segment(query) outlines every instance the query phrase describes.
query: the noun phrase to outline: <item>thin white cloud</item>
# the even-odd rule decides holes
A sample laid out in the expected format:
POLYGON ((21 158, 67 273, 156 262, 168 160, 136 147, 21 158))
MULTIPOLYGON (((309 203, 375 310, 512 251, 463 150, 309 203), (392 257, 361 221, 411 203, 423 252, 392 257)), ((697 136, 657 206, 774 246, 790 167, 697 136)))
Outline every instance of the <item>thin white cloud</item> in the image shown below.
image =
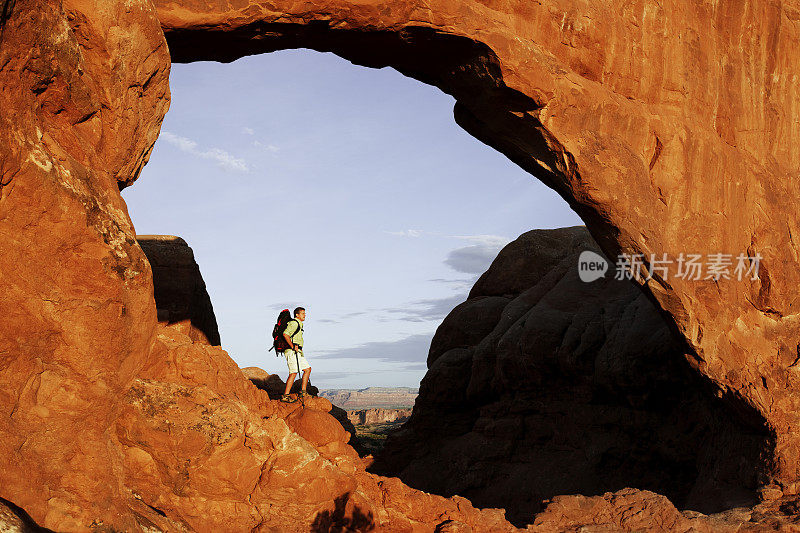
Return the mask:
POLYGON ((276 302, 266 305, 267 309, 275 310, 276 309, 279 311, 283 309, 288 309, 291 311, 300 304, 294 301, 282 301, 280 302, 276 302))
POLYGON ((340 315, 335 318, 330 318, 320 319, 319 322, 326 323, 335 323, 337 324, 344 320, 350 319, 362 316, 368 313, 365 311, 355 311, 357 312, 352 312, 340 315))
POLYGON ((385 231, 385 233, 396 236, 408 237, 415 238, 420 237, 424 233, 422 230, 408 229, 409 230, 397 231, 385 231))
POLYGON ((241 132, 247 135, 254 135, 255 133, 255 131, 251 128, 247 127, 243 127, 241 132))
POLYGON ((317 356, 321 358, 332 359, 344 358, 351 359, 367 358, 372 360, 385 361, 396 363, 403 363, 407 370, 425 370, 428 353, 433 333, 428 334, 417 334, 395 341, 385 341, 371 342, 343 349, 317 352, 317 356))
POLYGON ((498 246, 502 248, 511 241, 506 237, 494 235, 482 234, 477 235, 472 235, 452 236, 453 238, 465 240, 475 243, 476 245, 493 246, 498 246))
POLYGON ((397 320, 409 322, 436 322, 440 321, 451 312, 453 308, 465 301, 467 298, 467 293, 460 293, 453 296, 441 298, 419 300, 411 302, 403 307, 397 307, 387 308, 379 310, 378 316, 377 320, 381 322, 389 322, 397 320), (389 315, 389 317, 379 316, 384 313, 389 315))
POLYGON ((253 146, 259 148, 260 148, 269 152, 275 153, 279 151, 281 149, 280 148, 272 144, 263 143, 257 140, 256 140, 254 141, 253 142, 253 146))
POLYGON ((447 278, 435 278, 427 281, 444 285, 448 285, 457 290, 468 291, 472 287, 479 277, 477 274, 464 278, 455 278, 451 279, 447 278))
POLYGON ((228 170, 244 172, 248 172, 249 168, 243 159, 237 158, 225 151, 218 148, 213 148, 206 150, 199 150, 197 142, 190 139, 172 133, 167 131, 163 131, 160 137, 184 152, 194 156, 215 161, 220 166, 228 170))

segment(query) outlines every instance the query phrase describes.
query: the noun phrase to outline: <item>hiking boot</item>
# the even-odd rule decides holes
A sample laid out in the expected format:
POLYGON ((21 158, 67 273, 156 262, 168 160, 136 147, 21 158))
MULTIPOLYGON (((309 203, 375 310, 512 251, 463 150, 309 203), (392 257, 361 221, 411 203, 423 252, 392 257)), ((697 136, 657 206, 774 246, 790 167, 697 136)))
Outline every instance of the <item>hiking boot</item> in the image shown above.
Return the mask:
POLYGON ((304 399, 312 397, 312 395, 306 391, 300 391, 298 394, 298 398, 304 399))
POLYGON ((294 403, 298 400, 290 395, 286 394, 282 394, 280 398, 280 401, 286 403, 294 403))

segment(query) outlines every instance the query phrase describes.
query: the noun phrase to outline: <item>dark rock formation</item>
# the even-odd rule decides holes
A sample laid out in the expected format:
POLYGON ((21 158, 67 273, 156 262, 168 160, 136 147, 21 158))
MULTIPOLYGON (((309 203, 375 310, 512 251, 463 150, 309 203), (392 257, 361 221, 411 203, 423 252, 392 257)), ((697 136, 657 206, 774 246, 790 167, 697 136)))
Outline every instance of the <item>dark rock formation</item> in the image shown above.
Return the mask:
POLYGON ((431 345, 426 373, 411 419, 390 438, 372 470, 399 477, 413 487, 439 494, 466 496, 477 506, 502 506, 517 524, 531 523, 543 500, 559 494, 599 494, 631 486, 667 495, 678 507, 709 512, 755 503, 758 483, 765 480, 769 466, 761 455, 774 444, 765 425, 754 413, 734 413, 711 395, 713 389, 689 368, 677 341, 656 309, 633 282, 615 280, 613 270, 601 279, 588 283, 578 277, 578 256, 582 250, 601 252, 584 227, 529 231, 507 246, 473 287, 468 300, 454 309, 439 327, 431 345))
POLYGON ((168 235, 137 235, 137 241, 147 257, 153 273, 154 295, 156 304, 158 321, 176 329, 189 336, 192 340, 220 346, 220 337, 212 304, 192 250, 182 238, 168 235))

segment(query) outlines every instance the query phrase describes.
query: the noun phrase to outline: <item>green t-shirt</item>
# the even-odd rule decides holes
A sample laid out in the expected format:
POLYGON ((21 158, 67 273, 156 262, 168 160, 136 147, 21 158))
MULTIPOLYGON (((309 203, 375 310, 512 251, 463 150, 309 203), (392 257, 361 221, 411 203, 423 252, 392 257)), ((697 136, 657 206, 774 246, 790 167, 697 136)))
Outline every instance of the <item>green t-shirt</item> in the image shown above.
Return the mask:
POLYGON ((288 323, 284 331, 284 333, 292 339, 294 343, 302 347, 304 343, 303 340, 303 330, 300 321, 296 319, 291 319, 288 323))

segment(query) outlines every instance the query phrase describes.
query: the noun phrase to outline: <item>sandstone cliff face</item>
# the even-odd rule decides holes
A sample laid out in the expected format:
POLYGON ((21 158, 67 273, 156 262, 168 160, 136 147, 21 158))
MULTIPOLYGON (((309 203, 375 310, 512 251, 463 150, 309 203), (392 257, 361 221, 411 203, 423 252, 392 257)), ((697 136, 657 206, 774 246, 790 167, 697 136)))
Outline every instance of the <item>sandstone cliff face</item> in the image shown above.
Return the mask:
POLYGON ((183 239, 174 236, 158 235, 137 235, 137 241, 150 263, 153 277, 154 292, 158 321, 180 331, 196 341, 209 343, 216 346, 220 345, 220 336, 211 301, 192 250, 183 239))
MULTIPOLYGON (((221 348, 194 341, 172 328, 160 326, 149 365, 144 367, 126 394, 120 416, 114 421, 114 444, 123 456, 121 478, 128 495, 128 510, 123 517, 113 517, 117 523, 127 519, 126 530, 153 528, 163 531, 327 531, 351 528, 356 530, 421 531, 434 529, 448 519, 478 530, 512 531, 501 510, 476 511, 464 498, 447 499, 422 493, 404 486, 398 480, 367 474, 357 453, 347 443, 351 436, 332 415, 333 406, 324 398, 309 398, 302 404, 286 404, 270 399, 267 392, 254 386, 221 348)), ((268 383, 274 381, 251 368, 248 373, 268 383)))
POLYGON ((584 227, 529 231, 503 249, 485 274, 477 281, 467 301, 455 308, 438 329, 431 344, 426 374, 411 419, 389 439, 373 470, 398 477, 413 487, 439 494, 466 496, 477 506, 503 506, 511 519, 521 525, 533 522, 543 500, 562 494, 594 495, 629 487, 651 490, 666 495, 677 506, 707 513, 755 503, 758 484, 767 480, 774 437, 753 412, 745 425, 746 404, 736 413, 717 400, 683 360, 681 348, 659 313, 632 282, 614 280, 612 274, 587 284, 578 278, 578 256, 586 250, 601 252, 584 227))
POLYGON ((0 3, 0 251, 0 458, 0 496, 24 508, 36 521, 62 531, 87 528, 95 517, 126 516, 125 491, 120 481, 121 456, 112 444, 111 427, 122 409, 123 399, 149 355, 157 323, 150 267, 139 246, 118 187, 134 181, 148 157, 168 102, 169 53, 150 2, 133 0, 128 2, 19 0, 0 3))
POLYGON ((321 3, 287 1, 232 3, 225 0, 155 0, 174 61, 231 60, 246 55, 295 46, 332 51, 358 64, 375 67, 388 65, 455 96, 455 120, 477 138, 493 146, 560 193, 581 216, 606 255, 642 254, 645 265, 665 256, 674 262, 682 254, 724 254, 762 257, 758 279, 683 279, 657 272, 643 284, 688 346, 687 358, 696 370, 711 379, 726 397, 741 396, 765 417, 777 436, 774 477, 789 494, 798 490, 800 459, 799 330, 798 208, 795 200, 800 192, 800 79, 795 55, 800 37, 800 6, 793 0, 774 0, 758 6, 737 2, 549 0, 542 1, 442 0, 378 3, 332 0, 321 3))

